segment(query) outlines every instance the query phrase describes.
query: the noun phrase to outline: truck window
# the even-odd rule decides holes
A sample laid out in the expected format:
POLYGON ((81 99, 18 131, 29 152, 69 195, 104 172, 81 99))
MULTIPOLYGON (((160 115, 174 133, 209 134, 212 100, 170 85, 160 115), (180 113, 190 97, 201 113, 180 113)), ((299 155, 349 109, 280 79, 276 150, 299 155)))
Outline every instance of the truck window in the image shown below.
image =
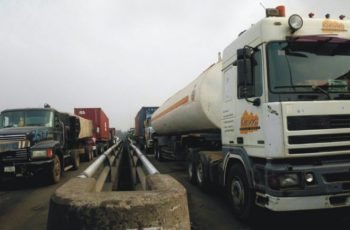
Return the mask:
POLYGON ((319 88, 330 93, 350 93, 350 70, 349 66, 350 56, 350 42, 346 41, 338 42, 329 38, 329 41, 291 42, 284 41, 282 42, 272 42, 267 45, 268 63, 269 88, 272 93, 306 93, 315 92, 319 88))
POLYGON ((242 85, 238 85, 238 98, 241 99, 247 97, 258 97, 262 95, 262 64, 261 51, 260 49, 256 51, 255 51, 252 57, 251 64, 252 62, 253 80, 253 84, 251 85, 246 86, 242 85))

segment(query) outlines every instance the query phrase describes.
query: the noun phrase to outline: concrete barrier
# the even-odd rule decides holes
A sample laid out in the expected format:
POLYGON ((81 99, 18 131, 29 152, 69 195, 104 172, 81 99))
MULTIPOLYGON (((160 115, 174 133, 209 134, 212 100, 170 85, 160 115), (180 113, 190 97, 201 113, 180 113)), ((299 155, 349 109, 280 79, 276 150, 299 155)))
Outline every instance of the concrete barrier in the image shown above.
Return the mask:
POLYGON ((50 204, 47 229, 51 230, 62 229, 150 229, 154 230, 159 229, 173 229, 190 230, 190 224, 187 199, 186 190, 182 185, 169 175, 155 174, 146 177, 148 191, 131 191, 99 192, 95 192, 96 180, 93 178, 74 178, 56 190, 55 194, 51 197, 50 204))

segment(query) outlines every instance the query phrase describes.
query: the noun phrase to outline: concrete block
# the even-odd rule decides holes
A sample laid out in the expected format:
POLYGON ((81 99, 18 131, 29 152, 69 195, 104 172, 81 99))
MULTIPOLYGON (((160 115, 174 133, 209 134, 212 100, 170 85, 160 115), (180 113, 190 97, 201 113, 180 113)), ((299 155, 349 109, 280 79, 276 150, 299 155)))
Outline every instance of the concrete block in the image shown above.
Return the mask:
POLYGON ((155 174, 147 177, 146 180, 148 191, 95 192, 96 180, 93 178, 74 178, 69 181, 56 190, 55 194, 51 197, 47 229, 51 230, 62 229, 168 229, 173 229, 190 230, 190 223, 186 191, 184 187, 172 177, 168 175, 155 174))

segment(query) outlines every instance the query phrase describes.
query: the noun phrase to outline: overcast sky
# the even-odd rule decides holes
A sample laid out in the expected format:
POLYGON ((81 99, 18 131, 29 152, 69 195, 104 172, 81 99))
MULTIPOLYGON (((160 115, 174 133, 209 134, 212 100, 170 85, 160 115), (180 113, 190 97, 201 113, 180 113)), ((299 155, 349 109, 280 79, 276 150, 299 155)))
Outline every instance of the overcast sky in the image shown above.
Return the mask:
POLYGON ((265 12, 260 3, 261 2, 267 7, 274 7, 281 4, 285 5, 287 15, 297 13, 305 17, 310 11, 321 17, 328 13, 335 19, 341 14, 350 15, 350 0, 300 0, 286 1, 264 0, 100 0, 0 0, 0 109, 24 107, 42 107, 46 102, 59 111, 72 112, 74 107, 101 107, 109 117, 111 126, 124 130, 134 126, 134 117, 141 106, 158 106, 169 97, 188 84, 206 68, 217 60, 217 53, 222 51, 242 31, 265 16, 265 12))

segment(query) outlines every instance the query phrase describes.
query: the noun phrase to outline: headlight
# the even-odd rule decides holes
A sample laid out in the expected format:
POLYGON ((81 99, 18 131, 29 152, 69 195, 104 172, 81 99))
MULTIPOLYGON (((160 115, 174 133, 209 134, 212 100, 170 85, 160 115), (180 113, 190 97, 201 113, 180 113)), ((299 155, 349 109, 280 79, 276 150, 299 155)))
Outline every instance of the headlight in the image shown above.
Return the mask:
POLYGON ((300 184, 299 176, 296 174, 285 174, 280 176, 280 186, 281 188, 292 187, 300 184))
POLYGON ((303 21, 301 17, 302 16, 296 15, 298 14, 294 14, 290 16, 288 22, 290 29, 291 27, 292 32, 294 32, 300 29, 303 25, 303 21))
POLYGON ((270 175, 269 173, 268 181, 271 188, 274 189, 278 190, 280 189, 298 187, 300 184, 300 178, 299 174, 295 173, 284 173, 286 174, 280 173, 271 173, 270 175))
POLYGON ((32 151, 32 157, 35 158, 44 158, 48 156, 48 154, 47 150, 36 150, 32 151))

